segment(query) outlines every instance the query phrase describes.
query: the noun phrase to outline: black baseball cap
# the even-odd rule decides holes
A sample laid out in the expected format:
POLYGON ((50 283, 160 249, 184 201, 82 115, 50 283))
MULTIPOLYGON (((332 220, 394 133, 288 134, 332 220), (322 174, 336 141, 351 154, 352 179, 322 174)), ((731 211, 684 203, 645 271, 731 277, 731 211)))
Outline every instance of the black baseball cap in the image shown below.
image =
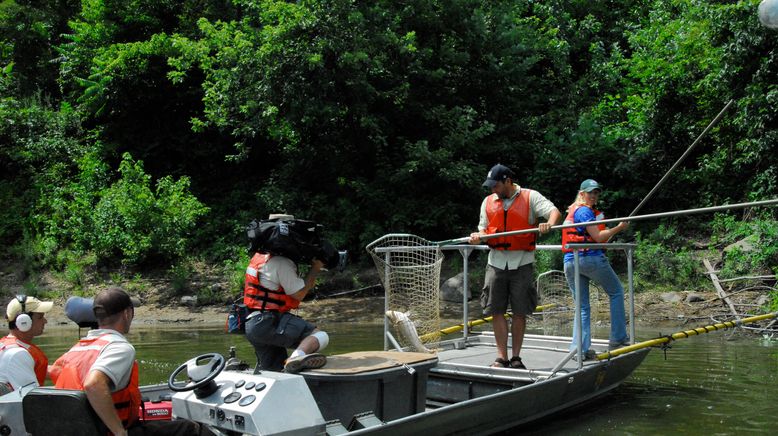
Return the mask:
POLYGON ((93 303, 93 312, 98 319, 104 318, 118 313, 129 307, 138 307, 139 301, 130 297, 123 289, 116 287, 111 287, 102 291, 95 296, 93 303))
POLYGON ((495 186, 497 182, 504 182, 508 178, 513 178, 514 174, 512 170, 506 166, 501 164, 497 164, 491 168, 487 175, 486 181, 483 184, 483 186, 491 189, 495 186))

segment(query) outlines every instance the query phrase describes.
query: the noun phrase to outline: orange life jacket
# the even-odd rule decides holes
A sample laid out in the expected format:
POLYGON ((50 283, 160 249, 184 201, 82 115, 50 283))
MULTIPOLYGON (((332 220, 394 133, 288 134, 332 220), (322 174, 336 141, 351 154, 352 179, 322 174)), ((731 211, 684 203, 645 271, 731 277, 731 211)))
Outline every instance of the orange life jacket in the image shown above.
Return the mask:
POLYGON ((261 253, 256 253, 252 258, 247 268, 245 276, 244 295, 244 303, 248 308, 256 310, 269 311, 287 312, 298 307, 300 302, 287 294, 282 286, 275 290, 271 290, 261 285, 259 277, 261 269, 267 262, 271 258, 271 254, 261 253))
MULTIPOLYGON (((594 243, 596 242, 586 230, 586 226, 593 225, 588 223, 582 223, 581 228, 584 232, 579 232, 579 227, 571 227, 562 229, 562 252, 569 253, 573 251, 572 249, 565 248, 568 243, 594 243)), ((575 223, 574 218, 575 212, 581 207, 589 207, 582 204, 578 204, 573 207, 571 207, 564 222, 565 225, 575 223)), ((590 207, 592 210, 595 216, 595 221, 604 220, 604 214, 596 209, 590 207)), ((597 224, 598 229, 602 231, 606 229, 606 224, 597 224)))
MULTIPOLYGON (((112 334, 108 333, 92 338, 83 338, 67 352, 55 361, 54 365, 57 369, 51 373, 56 388, 83 390, 86 377, 101 352, 105 347, 120 338, 112 334)), ((112 399, 118 415, 122 422, 126 429, 138 419, 141 402, 141 395, 139 390, 138 369, 137 361, 134 361, 129 382, 126 387, 112 394, 112 399)))
POLYGON ((34 371, 37 379, 40 386, 43 386, 47 374, 48 358, 42 350, 33 344, 30 344, 18 338, 9 335, 0 339, 0 352, 13 347, 20 347, 26 349, 32 357, 34 361, 34 371))
MULTIPOLYGON (((520 193, 516 196, 508 210, 504 210, 504 201, 496 193, 487 197, 486 212, 488 223, 485 230, 486 234, 490 234, 529 229, 534 227, 529 223, 530 209, 530 189, 521 189, 520 193)), ((488 239, 487 243, 491 248, 501 250, 516 250, 531 251, 535 250, 537 234, 533 233, 526 233, 517 235, 488 239)))

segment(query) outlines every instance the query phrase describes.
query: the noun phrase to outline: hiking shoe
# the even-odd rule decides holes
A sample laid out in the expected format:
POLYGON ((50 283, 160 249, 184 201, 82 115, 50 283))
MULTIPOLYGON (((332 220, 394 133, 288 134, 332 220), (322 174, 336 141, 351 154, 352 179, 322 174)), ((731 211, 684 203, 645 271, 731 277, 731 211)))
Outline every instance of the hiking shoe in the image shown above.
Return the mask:
MULTIPOLYGON (((597 360, 597 353, 593 350, 590 349, 585 352, 583 356, 583 360, 586 361, 592 361, 597 360)), ((576 361, 578 360, 578 356, 576 353, 573 357, 573 360, 576 361)))
POLYGON ((510 360, 510 368, 515 369, 522 369, 526 370, 527 368, 523 363, 520 357, 518 356, 513 356, 510 360))
POLYGON ((630 343, 630 339, 631 338, 627 337, 625 339, 619 342, 609 342, 608 350, 611 351, 631 345, 630 343))
POLYGON ((294 374, 306 369, 315 369, 323 367, 326 364, 327 360, 326 356, 318 353, 313 353, 302 356, 298 356, 294 358, 290 358, 286 360, 283 372, 294 374))

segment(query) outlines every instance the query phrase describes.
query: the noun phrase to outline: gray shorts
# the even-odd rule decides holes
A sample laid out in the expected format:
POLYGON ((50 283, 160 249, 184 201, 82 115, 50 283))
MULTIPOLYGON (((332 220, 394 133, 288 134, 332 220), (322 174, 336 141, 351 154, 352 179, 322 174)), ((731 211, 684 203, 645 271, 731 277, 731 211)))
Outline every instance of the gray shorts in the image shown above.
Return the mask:
POLYGON ((504 314, 511 308, 513 314, 522 315, 532 314, 536 309, 538 302, 538 297, 535 283, 534 270, 534 263, 521 266, 515 270, 502 270, 487 264, 484 285, 481 296, 481 303, 484 315, 492 316, 496 314, 504 314))
POLYGON ((277 312, 263 312, 249 318, 246 324, 246 337, 254 347, 260 369, 279 371, 283 369, 284 361, 288 358, 287 348, 296 348, 304 338, 312 334, 316 326, 295 315, 288 312, 282 314, 277 312))

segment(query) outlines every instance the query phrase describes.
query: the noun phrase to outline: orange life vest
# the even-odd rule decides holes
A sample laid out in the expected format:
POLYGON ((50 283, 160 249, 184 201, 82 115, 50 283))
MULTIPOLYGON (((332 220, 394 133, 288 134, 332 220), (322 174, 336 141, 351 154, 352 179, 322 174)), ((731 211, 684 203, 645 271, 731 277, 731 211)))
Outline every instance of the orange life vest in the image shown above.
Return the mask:
POLYGON ((298 307, 300 302, 287 294, 282 286, 275 290, 271 290, 261 285, 259 277, 261 269, 267 262, 271 258, 271 254, 261 253, 256 253, 252 258, 247 268, 245 276, 244 295, 244 303, 248 308, 256 310, 269 311, 287 312, 298 307))
POLYGON ((34 371, 37 379, 40 386, 43 386, 47 373, 48 359, 43 351, 33 344, 30 344, 18 338, 9 335, 0 339, 0 352, 13 347, 20 347, 26 349, 32 357, 34 361, 34 371))
MULTIPOLYGON (((562 229, 562 252, 569 253, 574 250, 565 248, 568 243, 592 243, 596 242, 586 230, 586 226, 593 225, 588 223, 582 223, 581 228, 583 232, 579 232, 579 227, 571 227, 562 229)), ((578 204, 574 207, 571 207, 564 222, 565 225, 575 223, 574 218, 575 212, 581 207, 589 207, 594 212, 596 222, 604 219, 604 214, 598 210, 582 204, 578 204)), ((598 229, 602 231, 606 229, 605 224, 597 224, 598 229)))
MULTIPOLYGON (((118 339, 115 335, 108 333, 92 338, 86 338, 82 339, 66 353, 54 362, 56 370, 51 373, 56 388, 83 390, 86 377, 101 351, 108 345, 118 339)), ((141 395, 139 390, 138 369, 137 361, 134 361, 129 382, 126 387, 112 394, 112 399, 118 415, 126 429, 138 419, 141 402, 141 395)))
MULTIPOLYGON (((530 211, 530 189, 522 189, 515 198, 508 210, 504 210, 504 201, 496 193, 487 197, 486 212, 488 223, 485 230, 486 234, 490 234, 529 229, 534 227, 529 223, 530 211)), ((487 243, 491 248, 501 250, 516 250, 531 251, 535 250, 537 234, 533 233, 526 233, 517 235, 488 239, 487 243)))

